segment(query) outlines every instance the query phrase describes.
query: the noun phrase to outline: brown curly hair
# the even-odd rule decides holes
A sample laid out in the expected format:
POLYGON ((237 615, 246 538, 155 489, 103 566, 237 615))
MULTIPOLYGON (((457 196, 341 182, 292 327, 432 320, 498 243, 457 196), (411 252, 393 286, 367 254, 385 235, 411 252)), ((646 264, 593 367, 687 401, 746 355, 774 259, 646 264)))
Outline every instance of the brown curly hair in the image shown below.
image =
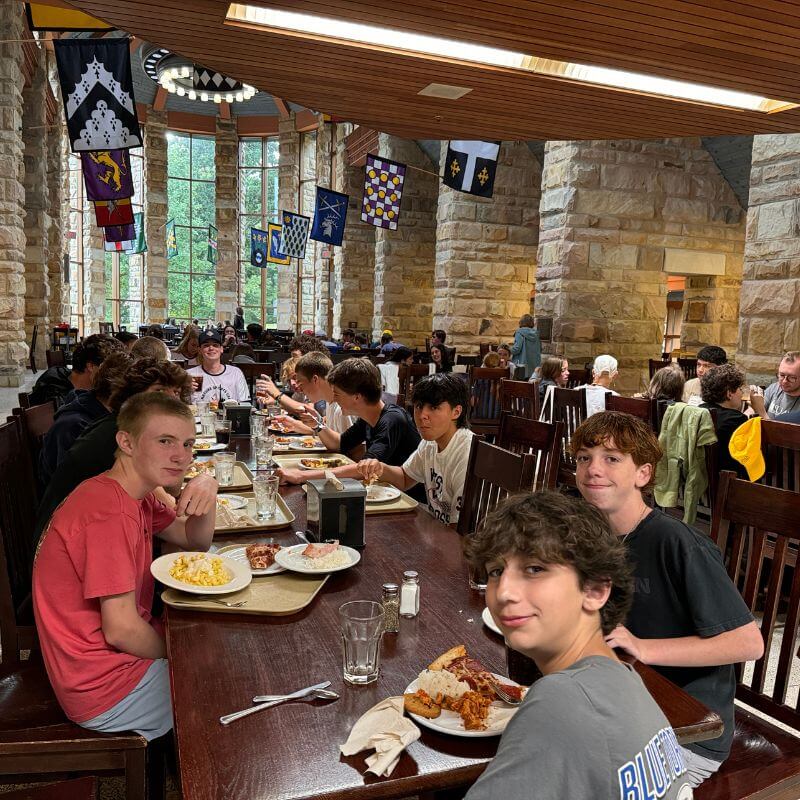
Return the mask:
POLYGON ((720 404, 728 400, 728 392, 735 392, 745 384, 746 377, 744 372, 733 364, 726 363, 706 372, 701 379, 701 391, 703 402, 713 404, 720 404))
POLYGON ((168 388, 175 388, 179 390, 181 400, 188 404, 191 398, 192 388, 191 377, 182 367, 173 362, 147 358, 142 358, 133 362, 128 370, 114 379, 109 404, 114 412, 118 412, 125 401, 130 397, 146 390, 154 384, 158 383, 168 388))
POLYGON ((576 571, 581 589, 587 584, 611 584, 610 596, 599 613, 603 633, 607 634, 624 621, 632 602, 633 574, 623 542, 611 531, 607 520, 602 513, 581 499, 571 498, 554 491, 542 491, 509 497, 487 516, 483 527, 477 534, 463 538, 463 548, 466 559, 474 568, 481 568, 493 560, 513 554, 534 558, 545 564, 571 565, 576 571))

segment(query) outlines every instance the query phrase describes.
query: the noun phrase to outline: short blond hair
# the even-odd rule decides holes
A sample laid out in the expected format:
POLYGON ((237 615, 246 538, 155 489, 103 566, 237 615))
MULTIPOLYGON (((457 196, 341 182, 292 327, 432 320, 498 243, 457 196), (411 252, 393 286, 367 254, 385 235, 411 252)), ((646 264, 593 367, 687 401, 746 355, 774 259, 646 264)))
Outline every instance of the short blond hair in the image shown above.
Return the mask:
POLYGON ((126 432, 134 438, 139 437, 150 418, 160 414, 179 418, 194 426, 194 416, 189 406, 171 395, 159 391, 138 393, 124 402, 117 416, 117 430, 126 432))
POLYGON ((301 359, 293 357, 284 361, 281 367, 280 375, 280 379, 282 383, 286 384, 291 376, 295 374, 297 365, 300 360, 301 359))

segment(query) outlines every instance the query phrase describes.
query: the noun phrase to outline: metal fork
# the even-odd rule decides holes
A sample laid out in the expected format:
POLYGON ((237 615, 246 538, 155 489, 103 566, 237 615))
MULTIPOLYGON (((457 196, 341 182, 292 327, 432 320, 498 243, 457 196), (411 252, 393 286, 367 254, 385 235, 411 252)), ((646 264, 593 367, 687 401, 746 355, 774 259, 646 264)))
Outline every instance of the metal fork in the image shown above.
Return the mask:
POLYGON ((516 707, 522 703, 522 698, 519 699, 509 694, 497 683, 493 681, 492 686, 493 690, 499 699, 508 704, 516 707))
POLYGON ((184 605, 192 605, 198 601, 210 602, 222 605, 231 608, 238 608, 246 605, 248 601, 247 599, 243 599, 236 601, 227 601, 211 597, 199 597, 194 600, 172 600, 173 604, 184 605))

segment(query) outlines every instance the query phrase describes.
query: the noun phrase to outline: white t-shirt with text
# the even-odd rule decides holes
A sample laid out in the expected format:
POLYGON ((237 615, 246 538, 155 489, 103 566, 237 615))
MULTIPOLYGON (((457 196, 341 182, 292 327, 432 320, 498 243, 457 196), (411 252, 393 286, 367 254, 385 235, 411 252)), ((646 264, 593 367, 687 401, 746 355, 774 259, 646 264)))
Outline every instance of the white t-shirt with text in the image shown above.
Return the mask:
POLYGON ((239 402, 250 402, 250 394, 247 382, 241 370, 230 364, 226 364, 222 373, 215 375, 209 374, 201 365, 187 370, 188 375, 203 377, 202 390, 192 394, 192 403, 217 400, 221 403, 227 400, 235 400, 239 402))

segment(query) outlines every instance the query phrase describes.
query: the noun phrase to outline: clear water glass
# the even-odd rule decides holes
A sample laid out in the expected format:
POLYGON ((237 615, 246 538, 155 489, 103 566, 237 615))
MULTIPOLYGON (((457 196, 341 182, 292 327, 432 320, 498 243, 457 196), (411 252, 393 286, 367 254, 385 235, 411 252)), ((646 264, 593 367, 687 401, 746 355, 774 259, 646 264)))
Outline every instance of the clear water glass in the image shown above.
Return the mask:
POLYGON ((470 566, 468 568, 468 579, 470 589, 481 592, 485 592, 488 580, 487 572, 484 565, 477 567, 470 566))
POLYGON ((266 415, 256 414, 252 414, 250 420, 250 428, 251 436, 254 440, 259 437, 267 434, 268 430, 268 418, 266 415))
POLYGON ((264 469, 269 468, 272 464, 272 459, 275 440, 274 437, 268 434, 255 437, 252 440, 255 451, 256 469, 264 469))
POLYGON ((233 485, 233 475, 236 457, 235 453, 222 452, 218 452, 213 457, 216 479, 220 487, 226 487, 233 485))
POLYGON ((343 677, 346 682, 357 685, 370 684, 378 679, 380 667, 380 648, 384 627, 384 610, 380 603, 372 601, 351 601, 340 606, 339 610, 343 652, 343 677))
POLYGON ((216 414, 207 412, 200 415, 201 429, 201 436, 204 437, 215 438, 216 434, 215 428, 216 420, 216 414))
POLYGON ((277 504, 277 498, 279 486, 279 477, 265 474, 255 474, 253 477, 253 491, 255 498, 257 515, 258 519, 272 518, 276 516, 277 504))

